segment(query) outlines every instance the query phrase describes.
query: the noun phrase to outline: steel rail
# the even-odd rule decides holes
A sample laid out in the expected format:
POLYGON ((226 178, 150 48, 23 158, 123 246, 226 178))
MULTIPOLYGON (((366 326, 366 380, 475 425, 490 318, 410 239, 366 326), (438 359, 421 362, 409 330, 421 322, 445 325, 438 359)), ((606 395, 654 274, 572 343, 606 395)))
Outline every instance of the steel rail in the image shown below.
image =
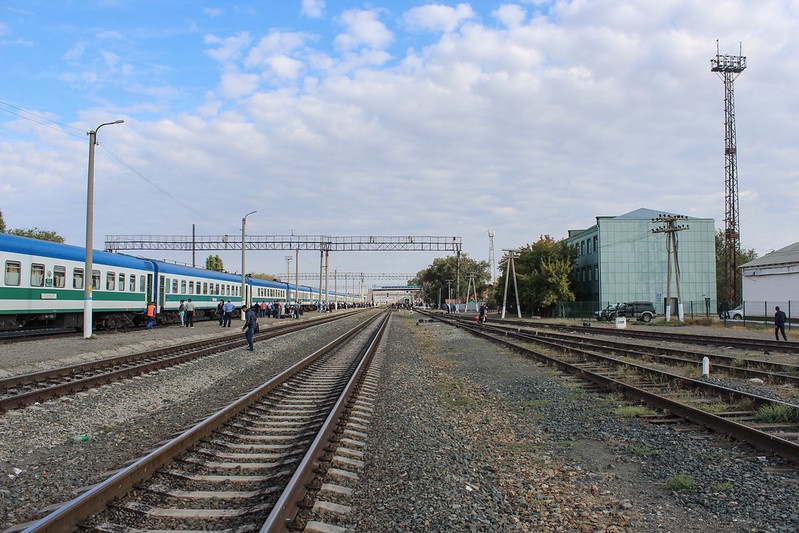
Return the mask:
MULTIPOLYGON (((799 465, 799 444, 759 430, 664 397, 655 393, 611 378, 579 366, 518 345, 505 339, 483 332, 479 326, 470 323, 457 325, 469 332, 497 342, 547 364, 551 364, 564 371, 582 378, 606 389, 623 393, 627 396, 659 409, 663 409, 685 419, 708 428, 717 433, 722 434, 739 441, 748 443, 758 449, 774 453, 791 462, 799 465)), ((715 389, 771 403, 784 403, 726 388, 715 386, 715 389)), ((672 375, 695 385, 710 386, 708 383, 672 375)), ((448 323, 441 316, 429 315, 443 322, 448 323)), ((647 371, 662 372, 644 367, 647 371)))
POLYGON ((766 350, 780 350, 792 353, 799 352, 799 342, 791 341, 777 341, 765 339, 755 339, 740 337, 725 337, 682 333, 677 331, 671 332, 663 332, 641 329, 630 329, 598 328, 589 326, 540 323, 533 323, 524 319, 492 319, 492 323, 498 323, 517 326, 522 325, 544 329, 567 330, 576 331, 593 335, 597 334, 615 336, 653 339, 698 344, 707 344, 721 346, 728 346, 733 345, 737 348, 761 351, 766 350))
POLYGON ((698 364, 706 356, 714 369, 721 369, 730 374, 750 378, 755 377, 799 385, 799 366, 783 363, 775 363, 738 356, 704 353, 657 346, 650 346, 593 338, 577 338, 568 334, 523 330, 517 327, 498 326, 482 324, 481 328, 503 334, 509 334, 536 342, 548 339, 560 346, 569 346, 575 349, 583 349, 587 347, 603 350, 623 350, 626 355, 645 358, 651 358, 668 363, 698 364), (723 363, 731 363, 735 361, 743 361, 747 363, 776 370, 763 370, 723 363), (792 375, 782 371, 793 371, 792 375), (515 334, 511 329, 515 329, 515 334))
MULTIPOLYGON (((95 387, 179 364, 247 344, 241 335, 236 334, 179 345, 174 345, 145 352, 108 358, 32 373, 0 379, 0 392, 22 387, 28 387, 56 380, 66 381, 15 394, 0 398, 0 413, 95 387), (72 379, 68 379, 89 372, 99 372, 94 375, 72 379), (103 369, 116 369, 110 371, 103 369)), ((256 335, 255 340, 261 341, 292 333, 352 315, 348 315, 326 317, 309 322, 294 323, 270 329, 256 335)))
POLYGON ((128 493, 139 483, 153 476, 158 470, 214 432, 218 428, 248 407, 306 368, 324 355, 346 342, 374 322, 380 316, 376 314, 313 353, 307 356, 260 386, 128 466, 53 512, 25 528, 22 533, 69 533, 75 530, 81 522, 105 509, 109 502, 128 493))
POLYGON ((315 439, 261 529, 259 533, 274 533, 288 530, 289 526, 300 510, 300 503, 308 491, 307 486, 316 475, 315 471, 321 462, 320 458, 339 424, 347 403, 360 386, 387 327, 391 314, 387 313, 371 340, 365 354, 315 439))

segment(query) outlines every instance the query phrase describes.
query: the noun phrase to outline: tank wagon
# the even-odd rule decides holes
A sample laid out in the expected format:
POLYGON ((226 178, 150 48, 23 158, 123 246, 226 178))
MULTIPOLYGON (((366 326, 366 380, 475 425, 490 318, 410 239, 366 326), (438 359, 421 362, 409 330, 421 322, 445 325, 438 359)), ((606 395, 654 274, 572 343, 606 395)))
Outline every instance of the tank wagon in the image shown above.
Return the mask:
MULTIPOLYGON (((93 251, 92 286, 93 329, 110 329, 135 326, 143 321, 142 313, 148 302, 157 302, 159 323, 178 321, 179 301, 191 299, 195 304, 196 316, 213 315, 220 300, 230 300, 238 305, 243 301, 240 276, 115 253, 93 251)), ((83 325, 84 285, 86 281, 84 248, 0 233, 0 264, 4 270, 0 282, 0 331, 17 330, 30 327, 56 327, 81 329, 83 325)), ((275 281, 246 277, 244 297, 248 303, 293 300, 295 293, 301 305, 311 309, 320 298, 318 289, 275 281)), ((348 303, 353 300, 351 296, 339 294, 337 300, 348 303)))

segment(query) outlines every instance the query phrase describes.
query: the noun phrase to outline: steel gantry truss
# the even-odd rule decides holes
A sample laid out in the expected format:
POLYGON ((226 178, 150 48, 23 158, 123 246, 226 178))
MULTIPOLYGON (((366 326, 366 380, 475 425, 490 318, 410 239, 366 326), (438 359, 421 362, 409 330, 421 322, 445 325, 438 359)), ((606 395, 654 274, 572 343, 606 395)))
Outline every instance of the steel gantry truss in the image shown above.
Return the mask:
MULTIPOLYGON (((245 245, 246 250, 305 250, 330 251, 442 251, 461 252, 462 237, 428 236, 349 236, 309 235, 247 235, 245 245)), ((242 249, 242 240, 240 235, 108 235, 105 239, 105 249, 110 252, 130 250, 222 251, 242 249)))
MULTIPOLYGON (((300 250, 320 251, 320 269, 318 275, 303 275, 303 279, 319 279, 319 293, 325 295, 325 301, 328 301, 329 267, 329 252, 334 251, 439 251, 456 252, 459 260, 462 247, 462 237, 444 236, 349 236, 338 237, 327 235, 250 235, 245 237, 243 229, 241 235, 217 235, 213 236, 185 235, 107 235, 105 241, 105 250, 111 252, 134 250, 159 250, 192 251, 192 265, 196 266, 196 251, 209 251, 241 250, 243 258, 245 250, 290 250, 296 252, 295 269, 298 269, 298 255, 300 250)), ((412 279, 415 275, 405 275, 382 274, 380 279, 412 279)), ((352 280, 360 278, 362 287, 366 276, 362 273, 355 273, 352 280)), ((295 281, 302 279, 298 271, 295 271, 295 281)), ((345 284, 349 279, 350 273, 344 273, 345 284)), ((291 271, 287 265, 288 277, 291 271)), ((287 264, 291 260, 286 256, 287 264)))

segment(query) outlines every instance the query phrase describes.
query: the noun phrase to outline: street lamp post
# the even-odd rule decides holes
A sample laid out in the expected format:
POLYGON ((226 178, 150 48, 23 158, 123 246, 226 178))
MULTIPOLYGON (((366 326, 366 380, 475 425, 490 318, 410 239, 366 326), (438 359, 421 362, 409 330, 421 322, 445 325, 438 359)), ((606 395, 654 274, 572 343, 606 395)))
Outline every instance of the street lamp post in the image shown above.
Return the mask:
POLYGON ((292 256, 286 254, 284 257, 287 264, 287 282, 286 301, 291 301, 291 296, 290 285, 291 281, 290 274, 290 264, 292 260, 292 256))
POLYGON ((88 177, 87 196, 86 237, 84 277, 84 300, 83 333, 84 338, 91 338, 92 334, 93 318, 92 320, 93 304, 92 300, 93 280, 92 272, 93 266, 93 228, 94 162, 96 140, 97 132, 102 127, 106 125, 120 124, 124 122, 123 120, 115 120, 117 121, 100 124, 95 130, 87 132, 89 139, 88 177))
POLYGON ((337 310, 338 308, 338 299, 337 278, 337 271, 339 267, 337 266, 334 270, 334 309, 337 310))
MULTIPOLYGON (((241 284, 241 296, 242 306, 247 305, 246 294, 246 242, 246 220, 249 215, 257 213, 257 211, 252 211, 243 216, 242 222, 242 258, 241 265, 242 269, 241 284)), ((241 319, 245 321, 245 313, 241 311, 241 319)))

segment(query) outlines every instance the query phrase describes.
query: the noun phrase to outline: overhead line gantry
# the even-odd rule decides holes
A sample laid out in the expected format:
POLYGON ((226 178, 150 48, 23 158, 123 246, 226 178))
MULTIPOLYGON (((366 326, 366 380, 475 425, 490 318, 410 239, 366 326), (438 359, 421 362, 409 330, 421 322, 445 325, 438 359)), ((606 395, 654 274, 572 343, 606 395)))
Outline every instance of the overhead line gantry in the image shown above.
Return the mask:
MULTIPOLYGON (((105 239, 105 248, 108 252, 155 250, 186 251, 192 252, 192 265, 196 267, 196 251, 268 250, 291 250, 298 254, 300 250, 320 251, 320 295, 322 292, 322 281, 324 268, 325 290, 326 295, 329 273, 329 251, 438 251, 453 252, 457 254, 459 264, 462 247, 462 238, 455 236, 342 236, 320 235, 247 235, 245 240, 243 235, 193 235, 107 235, 105 239)), ((298 271, 294 277, 299 278, 298 271)), ((299 267, 296 260, 295 268, 299 267)))

